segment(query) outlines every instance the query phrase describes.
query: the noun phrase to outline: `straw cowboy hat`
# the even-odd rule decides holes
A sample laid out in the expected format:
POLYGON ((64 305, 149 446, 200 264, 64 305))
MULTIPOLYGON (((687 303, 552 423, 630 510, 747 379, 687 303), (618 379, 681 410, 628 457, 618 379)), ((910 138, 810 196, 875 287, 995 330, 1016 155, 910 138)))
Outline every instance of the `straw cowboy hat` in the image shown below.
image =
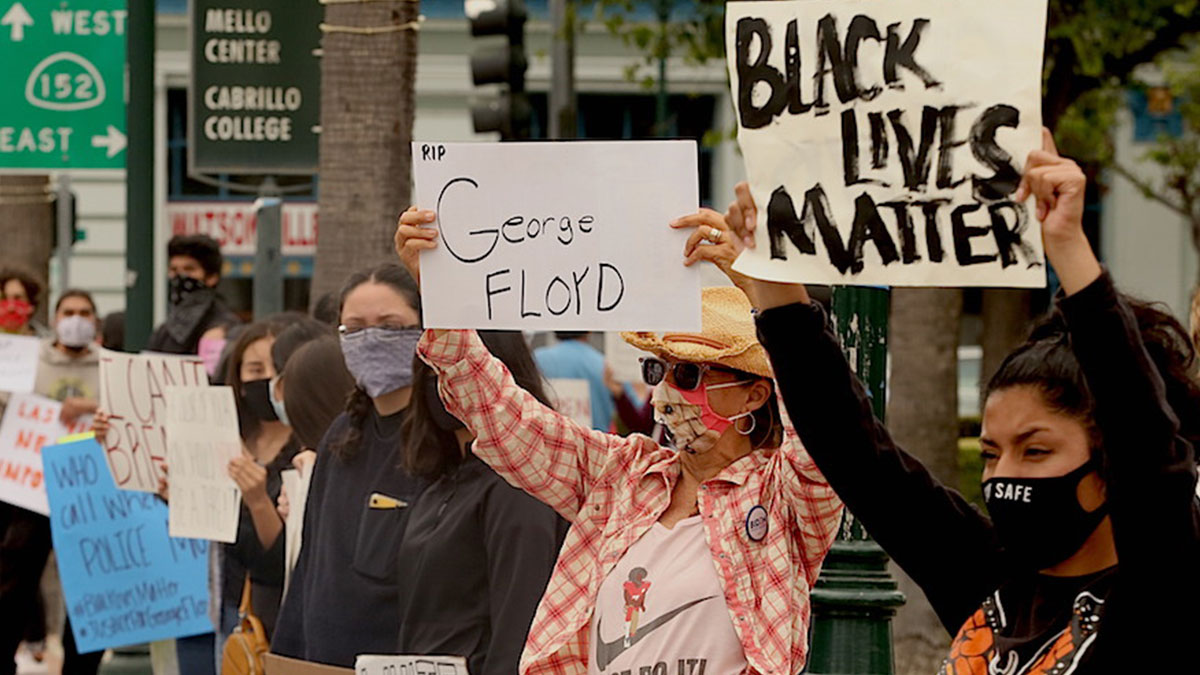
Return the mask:
POLYGON ((751 304, 743 292, 735 287, 713 287, 702 289, 702 333, 680 333, 622 332, 623 339, 633 346, 667 360, 707 363, 737 370, 768 378, 773 377, 767 353, 758 340, 751 304))

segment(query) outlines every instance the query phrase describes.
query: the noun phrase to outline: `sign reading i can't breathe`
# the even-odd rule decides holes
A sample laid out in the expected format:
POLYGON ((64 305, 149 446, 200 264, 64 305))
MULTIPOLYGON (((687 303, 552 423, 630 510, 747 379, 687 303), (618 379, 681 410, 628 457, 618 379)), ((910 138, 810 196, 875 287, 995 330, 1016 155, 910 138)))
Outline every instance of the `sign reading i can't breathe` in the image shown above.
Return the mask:
POLYGON ((190 170, 202 173, 245 173, 306 174, 316 171, 320 104, 318 47, 323 9, 318 0, 191 0, 191 64, 189 143, 190 170))
POLYGON ((914 286, 1044 286, 1045 268, 1040 229, 1030 205, 1013 201, 1027 153, 1041 146, 1040 98, 1046 0, 981 3, 968 0, 797 0, 741 2, 727 4, 726 39, 729 71, 751 191, 758 206, 757 247, 741 255, 734 268, 750 276, 776 281, 914 286))
POLYGON ((50 3, 42 0, 0 0, 0 122, 0 169, 25 169, 32 170, 124 168, 125 162, 125 67, 127 12, 125 0, 63 0, 50 3))

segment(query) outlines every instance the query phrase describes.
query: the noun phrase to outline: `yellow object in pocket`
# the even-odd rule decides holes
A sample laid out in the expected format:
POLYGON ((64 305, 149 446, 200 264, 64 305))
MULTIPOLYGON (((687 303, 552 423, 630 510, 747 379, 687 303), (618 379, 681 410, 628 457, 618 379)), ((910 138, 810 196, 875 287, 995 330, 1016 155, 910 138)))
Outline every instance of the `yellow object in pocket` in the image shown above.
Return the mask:
POLYGON ((407 507, 408 503, 402 500, 397 499, 381 493, 376 492, 370 495, 368 505, 370 509, 399 509, 407 507))

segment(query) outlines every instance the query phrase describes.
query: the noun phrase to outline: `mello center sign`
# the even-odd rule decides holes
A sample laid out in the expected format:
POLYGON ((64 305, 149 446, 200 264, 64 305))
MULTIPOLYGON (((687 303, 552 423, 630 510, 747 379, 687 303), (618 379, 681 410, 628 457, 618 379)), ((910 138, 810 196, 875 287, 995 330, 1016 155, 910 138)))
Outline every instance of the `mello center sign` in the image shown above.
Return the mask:
POLYGON ((127 13, 125 0, 0 0, 0 117, 0 169, 16 170, 119 169, 125 166, 125 68, 127 13))
POLYGON ((320 106, 318 49, 323 8, 318 0, 191 0, 191 70, 189 140, 190 169, 193 173, 306 174, 316 171, 320 106))

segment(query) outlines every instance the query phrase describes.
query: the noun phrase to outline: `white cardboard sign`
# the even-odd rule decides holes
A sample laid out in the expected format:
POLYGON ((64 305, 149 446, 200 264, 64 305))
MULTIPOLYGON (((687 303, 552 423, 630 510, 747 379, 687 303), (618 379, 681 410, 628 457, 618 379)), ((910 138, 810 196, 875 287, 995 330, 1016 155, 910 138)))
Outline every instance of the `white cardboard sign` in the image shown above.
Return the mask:
POLYGON ((32 392, 35 384, 39 358, 40 340, 35 337, 0 333, 0 392, 27 393, 32 392))
POLYGON ((102 349, 100 358, 101 408, 110 415, 110 429, 103 443, 107 462, 117 488, 155 493, 162 473, 161 466, 168 460, 165 434, 166 406, 164 387, 172 386, 207 387, 208 381, 203 360, 196 356, 149 354, 135 355, 102 349))
POLYGON ((536 330, 700 330, 700 276, 697 268, 684 268, 682 252, 689 232, 671 230, 668 223, 699 208, 697 150, 693 141, 641 141, 633 142, 513 143, 413 143, 416 204, 438 212, 439 248, 421 256, 422 296, 425 327, 536 330))
POLYGON ((1028 152, 1041 147, 1041 86, 1047 0, 981 3, 970 0, 774 0, 729 3, 726 14, 727 59, 739 127, 738 137, 757 210, 756 248, 741 255, 734 268, 750 276, 774 281, 907 286, 1044 286, 1046 275, 1040 228, 1031 202, 1013 201, 1028 152))
POLYGON ((170 536, 232 543, 236 541, 240 513, 241 491, 228 473, 228 463, 242 454, 238 419, 232 389, 226 386, 203 387, 167 386, 163 390, 166 407, 165 429, 166 433, 170 494, 168 523, 170 536))
POLYGON ((303 470, 291 469, 281 472, 283 488, 287 495, 289 510, 285 525, 285 580, 284 589, 285 595, 302 548, 304 517, 314 466, 309 463, 303 470))
POLYGON ((60 438, 87 431, 91 425, 91 416, 84 416, 67 425, 60 421, 62 403, 34 394, 14 394, 9 400, 0 425, 0 500, 43 515, 49 515, 41 453, 42 447, 56 444, 60 438))
POLYGON ((465 658, 460 656, 379 655, 360 655, 356 657, 355 668, 356 675, 469 675, 465 658))
POLYGON ((592 428, 591 393, 589 381, 585 379, 565 378, 548 378, 548 382, 551 388, 551 394, 556 411, 572 419, 586 428, 592 428))

